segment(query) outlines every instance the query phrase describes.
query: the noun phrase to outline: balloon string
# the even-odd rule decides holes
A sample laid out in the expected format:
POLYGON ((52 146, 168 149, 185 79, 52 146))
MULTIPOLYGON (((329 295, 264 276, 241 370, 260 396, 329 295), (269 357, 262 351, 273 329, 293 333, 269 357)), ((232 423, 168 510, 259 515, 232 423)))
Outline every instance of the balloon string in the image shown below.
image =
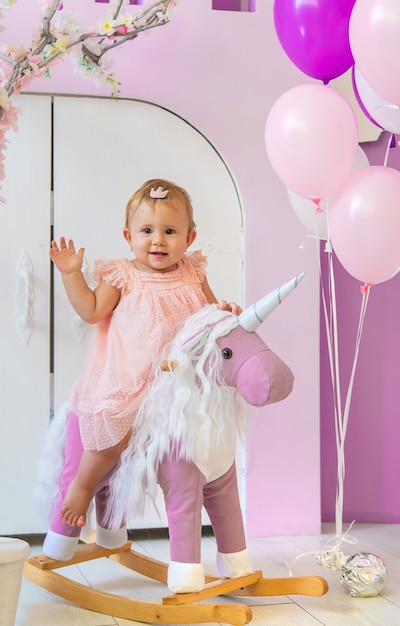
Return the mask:
MULTIPOLYGON (((328 231, 328 239, 325 246, 325 251, 328 255, 328 268, 329 272, 328 289, 328 294, 331 305, 328 312, 327 302, 322 278, 322 274, 319 255, 319 270, 324 318, 326 331, 331 380, 334 400, 334 412, 335 434, 336 446, 338 450, 340 438, 338 428, 342 422, 341 413, 341 396, 339 370, 339 362, 337 340, 338 333, 337 328, 336 301, 334 276, 332 260, 332 248, 328 231)), ((329 218, 328 220, 328 230, 329 228, 329 218)), ((329 213, 329 204, 327 209, 329 213)))
POLYGON ((338 487, 336 507, 336 534, 339 539, 342 533, 343 503, 343 490, 345 474, 345 462, 344 447, 348 424, 351 401, 355 375, 358 358, 361 339, 365 316, 370 290, 368 290, 363 294, 361 304, 359 321, 357 333, 352 367, 348 386, 343 414, 343 423, 339 433, 341 433, 340 444, 338 451, 338 487))
POLYGON ((342 543, 347 543, 353 545, 357 543, 357 539, 349 534, 354 522, 353 521, 345 533, 341 535, 339 544, 338 546, 337 535, 326 541, 327 547, 323 549, 312 551, 307 551, 298 555, 289 563, 285 562, 287 568, 291 577, 293 576, 292 566, 299 560, 305 556, 309 555, 313 555, 320 564, 333 570, 340 570, 341 567, 346 560, 344 553, 339 548, 342 543), (329 544, 333 541, 335 541, 335 546, 329 547, 329 544))
POLYGON ((335 433, 335 438, 338 462, 337 475, 337 490, 335 515, 336 527, 336 537, 342 537, 342 513, 338 504, 343 498, 342 477, 344 470, 344 458, 340 457, 341 442, 343 438, 343 432, 342 425, 343 421, 342 414, 341 387, 339 361, 337 320, 335 278, 332 257, 332 248, 329 239, 325 248, 328 255, 328 297, 330 305, 328 309, 327 299, 322 279, 322 272, 320 267, 321 292, 327 340, 327 345, 331 379, 331 383, 333 392, 333 402, 335 433))
POLYGON ((339 548, 343 535, 343 498, 345 471, 345 462, 344 447, 348 423, 352 394, 361 338, 369 295, 369 289, 363 293, 352 367, 344 407, 342 407, 339 356, 339 343, 337 318, 336 295, 335 277, 331 246, 327 245, 326 250, 328 254, 328 293, 330 306, 328 306, 324 288, 322 282, 322 273, 320 268, 321 291, 327 339, 327 344, 334 403, 335 436, 337 453, 337 484, 335 510, 336 539, 337 543, 336 551, 339 555, 339 548))
POLYGON ((390 151, 390 147, 391 148, 393 144, 392 144, 394 136, 392 133, 390 133, 384 159, 383 166, 387 166, 388 159, 390 151))

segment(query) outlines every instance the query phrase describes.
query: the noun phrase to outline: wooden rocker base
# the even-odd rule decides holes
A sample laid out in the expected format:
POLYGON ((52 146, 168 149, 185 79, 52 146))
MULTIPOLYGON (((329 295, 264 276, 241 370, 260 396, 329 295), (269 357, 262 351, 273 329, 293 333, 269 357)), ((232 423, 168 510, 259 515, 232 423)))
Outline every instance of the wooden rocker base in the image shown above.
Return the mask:
POLYGON ((109 557, 130 569, 153 580, 166 584, 168 567, 166 563, 153 559, 132 550, 131 543, 127 543, 119 549, 109 550, 100 547, 93 543, 78 546, 74 557, 68 561, 57 561, 42 555, 26 559, 24 566, 24 576, 30 581, 59 596, 84 608, 108 615, 143 622, 166 624, 183 624, 213 622, 219 622, 239 626, 249 623, 252 618, 251 608, 241 604, 196 604, 203 600, 223 595, 236 596, 270 596, 298 594, 312 596, 323 596, 328 590, 328 585, 325 579, 315 576, 269 579, 263 578, 261 570, 236 579, 222 579, 206 576, 206 586, 201 592, 174 594, 163 597, 162 603, 155 603, 128 598, 119 595, 103 592, 73 581, 55 572, 59 568, 103 557, 109 557))

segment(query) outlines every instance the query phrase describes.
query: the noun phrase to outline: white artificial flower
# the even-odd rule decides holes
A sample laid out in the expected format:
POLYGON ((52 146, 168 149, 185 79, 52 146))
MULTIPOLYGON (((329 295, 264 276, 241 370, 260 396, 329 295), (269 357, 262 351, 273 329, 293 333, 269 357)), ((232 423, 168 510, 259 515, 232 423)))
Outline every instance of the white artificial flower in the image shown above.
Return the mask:
POLYGON ((161 23, 165 23, 169 21, 169 17, 168 12, 167 10, 165 14, 161 11, 159 11, 155 13, 157 20, 161 23))
POLYGON ((71 35, 83 33, 83 29, 77 20, 77 15, 76 11, 72 11, 71 13, 67 13, 63 11, 58 11, 53 18, 53 22, 56 29, 62 33, 71 35))
POLYGON ((111 13, 109 13, 102 17, 97 20, 94 26, 94 31, 102 35, 108 36, 113 34, 116 26, 116 23, 111 13))
POLYGON ((14 3, 15 5, 16 0, 0 0, 0 10, 3 9, 9 9, 14 3))
POLYGON ((69 58, 74 68, 74 74, 78 73, 77 68, 81 65, 82 57, 82 45, 78 45, 80 46, 75 46, 74 48, 70 48, 69 53, 69 58))
POLYGON ((96 68, 90 76, 94 83, 97 88, 103 87, 107 86, 107 77, 101 70, 101 68, 96 68))
POLYGON ((103 57, 99 66, 96 66, 93 71, 90 75, 94 82, 97 87, 108 86, 108 79, 112 69, 113 69, 113 63, 112 59, 106 59, 103 57))
POLYGON ((133 24, 134 20, 134 16, 131 14, 124 14, 118 16, 116 21, 119 27, 120 26, 127 26, 128 28, 133 24))
POLYGON ((59 36, 56 40, 57 41, 53 44, 55 48, 61 52, 65 53, 66 52, 69 41, 67 37, 63 36, 59 36))
MULTIPOLYGON (((113 63, 112 59, 102 59, 99 67, 82 54, 81 47, 79 49, 75 48, 70 52, 69 56, 74 68, 74 74, 78 75, 84 78, 89 78, 94 81, 94 82, 97 87, 108 86, 107 77, 113 67, 113 63), (106 76, 105 72, 109 73, 106 76)), ((96 55, 102 50, 98 44, 92 44, 85 43, 85 46, 91 50, 96 55)))

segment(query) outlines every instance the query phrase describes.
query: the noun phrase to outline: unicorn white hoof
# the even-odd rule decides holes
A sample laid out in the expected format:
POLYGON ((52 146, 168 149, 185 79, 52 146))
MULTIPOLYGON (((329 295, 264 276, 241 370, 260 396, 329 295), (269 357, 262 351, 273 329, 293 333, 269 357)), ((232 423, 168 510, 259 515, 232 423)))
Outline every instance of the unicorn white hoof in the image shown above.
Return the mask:
POLYGON ((51 530, 49 530, 46 535, 43 545, 43 551, 46 556, 53 559, 61 561, 68 561, 73 557, 79 541, 79 537, 69 537, 55 532, 51 530))
MULTIPOLYGON (((73 558, 79 541, 79 537, 71 537, 60 534, 53 531, 49 530, 46 535, 43 545, 43 551, 46 556, 53 559, 61 561, 67 561, 73 558)), ((122 547, 128 540, 126 528, 112 530, 104 529, 97 524, 94 537, 96 544, 101 547, 111 550, 122 547)))
POLYGON ((203 565, 196 563, 183 563, 171 561, 168 568, 168 576, 167 585, 170 590, 175 593, 185 593, 201 591, 205 585, 205 578, 203 565))
POLYGON ((119 548, 123 546, 128 540, 128 535, 126 527, 114 530, 105 529, 98 525, 97 524, 95 534, 95 541, 98 546, 111 550, 119 548))
POLYGON ((231 578, 235 578, 247 575, 253 572, 254 570, 250 554, 247 548, 239 552, 227 554, 221 553, 217 551, 217 555, 216 558, 218 570, 222 577, 231 578))

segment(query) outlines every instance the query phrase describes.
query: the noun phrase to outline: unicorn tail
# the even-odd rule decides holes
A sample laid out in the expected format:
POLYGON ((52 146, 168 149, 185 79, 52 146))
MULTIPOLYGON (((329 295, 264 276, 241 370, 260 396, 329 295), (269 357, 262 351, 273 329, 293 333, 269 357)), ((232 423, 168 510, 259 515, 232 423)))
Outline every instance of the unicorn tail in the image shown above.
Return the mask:
POLYGON ((114 530, 119 528, 129 520, 143 518, 149 506, 154 506, 156 514, 160 514, 155 503, 157 492, 157 460, 152 457, 150 462, 147 454, 137 449, 137 433, 133 433, 129 443, 122 453, 119 463, 112 474, 109 481, 110 493, 107 503, 106 513, 107 527, 114 530))
POLYGON ((59 485, 64 464, 65 435, 68 416, 70 409, 69 403, 64 403, 57 411, 50 425, 39 464, 34 497, 37 510, 40 516, 49 525, 59 493, 59 485))

